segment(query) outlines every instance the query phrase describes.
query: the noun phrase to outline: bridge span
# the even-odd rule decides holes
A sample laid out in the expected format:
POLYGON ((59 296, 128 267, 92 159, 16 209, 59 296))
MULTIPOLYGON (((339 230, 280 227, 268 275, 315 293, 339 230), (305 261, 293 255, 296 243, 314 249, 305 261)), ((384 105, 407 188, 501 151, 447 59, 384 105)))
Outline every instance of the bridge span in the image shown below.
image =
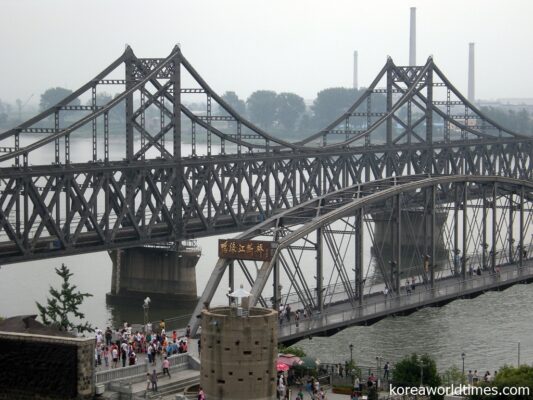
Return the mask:
MULTIPOLYGON (((340 301, 324 310, 309 317, 300 319, 297 324, 293 316, 290 321, 285 320, 280 324, 278 339, 280 343, 291 344, 304 338, 310 338, 314 336, 329 336, 347 327, 355 325, 368 325, 388 316, 409 314, 425 307, 440 306, 457 299, 471 298, 492 290, 501 290, 518 283, 528 283, 533 281, 533 264, 532 260, 527 260, 520 269, 517 264, 511 264, 500 267, 500 272, 483 271, 481 275, 470 276, 465 280, 455 277, 448 277, 440 279, 433 288, 427 288, 421 285, 409 294, 404 290, 402 294, 385 297, 382 293, 376 293, 366 296, 362 304, 355 307, 348 301, 340 301)), ((291 306, 294 311, 298 304, 291 306)))
POLYGON ((211 302, 219 287, 228 288, 222 281, 227 276, 229 287, 233 289, 237 267, 251 289, 251 303, 276 308, 289 304, 314 318, 305 321, 296 329, 295 323, 280 327, 283 340, 292 341, 307 335, 334 331, 349 325, 377 319, 390 314, 405 312, 429 305, 444 303, 458 297, 465 297, 531 279, 529 256, 532 250, 526 238, 533 237, 533 182, 497 176, 448 175, 444 176, 420 175, 389 178, 356 185, 323 195, 277 214, 238 236, 235 240, 270 240, 272 257, 257 265, 256 261, 246 261, 238 253, 221 255, 215 266, 190 322, 194 332, 198 327, 197 314, 211 302), (388 222, 387 238, 376 236, 376 215, 388 222), (418 293, 404 297, 404 281, 417 281, 418 293), (422 232, 424 240, 405 243, 409 231, 422 232), (289 285, 290 296, 282 295, 282 281, 289 285), (382 292, 386 287, 392 300, 385 303, 382 292), (471 279, 474 269, 484 273, 478 279, 471 279), (383 244, 386 238, 392 244, 388 250, 383 244), (413 221, 412 214, 423 216, 413 221), (405 247, 411 247, 407 259, 405 247), (443 224, 437 227, 437 216, 443 224))

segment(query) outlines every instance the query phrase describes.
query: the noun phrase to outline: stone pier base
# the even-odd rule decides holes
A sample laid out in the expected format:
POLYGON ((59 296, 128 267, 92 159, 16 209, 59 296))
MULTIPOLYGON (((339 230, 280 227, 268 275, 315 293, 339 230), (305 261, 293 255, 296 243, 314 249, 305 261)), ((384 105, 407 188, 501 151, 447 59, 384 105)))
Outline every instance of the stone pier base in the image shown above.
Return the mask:
POLYGON ((154 300, 160 299, 172 302, 197 302, 196 274, 195 267, 201 255, 201 249, 196 246, 186 246, 180 245, 175 248, 168 246, 151 246, 114 250, 109 253, 113 263, 111 290, 107 296, 108 302, 128 302, 132 300, 141 300, 148 296, 154 300))

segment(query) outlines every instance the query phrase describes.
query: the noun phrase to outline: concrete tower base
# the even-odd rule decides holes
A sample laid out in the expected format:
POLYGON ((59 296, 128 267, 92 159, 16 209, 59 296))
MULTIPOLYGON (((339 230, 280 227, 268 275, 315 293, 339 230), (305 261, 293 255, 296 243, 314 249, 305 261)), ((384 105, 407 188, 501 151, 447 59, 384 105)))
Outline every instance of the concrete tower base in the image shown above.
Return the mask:
POLYGON ((277 351, 278 315, 274 310, 256 307, 252 308, 218 307, 202 311, 201 356, 201 373, 200 382, 208 400, 274 400, 276 396, 276 380, 277 374, 276 365, 277 351))
POLYGON ((201 249, 196 246, 185 246, 181 245, 176 248, 168 246, 160 246, 140 247, 114 250, 109 252, 113 264, 111 288, 111 292, 107 294, 107 300, 112 303, 129 302, 133 300, 141 300, 148 296, 154 300, 160 299, 169 302, 197 302, 197 292, 195 267, 201 255, 201 249))

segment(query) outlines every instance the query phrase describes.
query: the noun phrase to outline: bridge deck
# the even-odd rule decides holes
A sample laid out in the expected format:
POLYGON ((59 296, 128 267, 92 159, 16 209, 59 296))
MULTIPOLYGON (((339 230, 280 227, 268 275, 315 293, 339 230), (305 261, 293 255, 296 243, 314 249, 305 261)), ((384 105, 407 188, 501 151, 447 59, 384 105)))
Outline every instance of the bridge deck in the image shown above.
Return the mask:
POLYGON ((523 266, 520 270, 517 264, 510 264, 502 267, 499 276, 485 272, 481 275, 468 278, 464 281, 454 277, 447 277, 435 282, 435 288, 431 290, 419 285, 415 291, 410 294, 404 294, 386 299, 384 295, 375 293, 365 296, 362 306, 353 306, 350 302, 346 301, 335 304, 309 318, 300 320, 297 327, 293 318, 289 323, 285 321, 280 325, 278 341, 282 343, 291 343, 306 337, 332 334, 348 326, 362 324, 375 321, 394 314, 406 314, 427 306, 444 304, 458 298, 465 298, 474 297, 486 291, 501 289, 512 285, 516 283, 533 281, 533 260, 528 260, 523 262, 523 266))

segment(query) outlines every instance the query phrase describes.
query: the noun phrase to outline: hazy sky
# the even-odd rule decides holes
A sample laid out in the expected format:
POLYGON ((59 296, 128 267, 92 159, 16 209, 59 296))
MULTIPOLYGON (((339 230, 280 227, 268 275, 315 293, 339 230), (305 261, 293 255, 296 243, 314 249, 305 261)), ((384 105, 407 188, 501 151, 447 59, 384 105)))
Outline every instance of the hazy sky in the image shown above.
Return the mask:
POLYGON ((398 66, 408 63, 409 21, 410 6, 417 6, 417 62, 422 65, 430 54, 453 83, 466 94, 468 53, 468 42, 476 42, 476 97, 484 99, 519 97, 533 97, 533 22, 533 1, 527 0, 409 0, 345 0, 272 0, 266 1, 244 0, 145 0, 0 0, 0 99, 12 102, 17 98, 25 100, 34 93, 32 103, 38 102, 40 94, 48 87, 59 86, 75 89, 89 80, 122 53, 127 42, 139 57, 165 57, 178 42, 184 54, 217 93, 232 89, 243 98, 259 88, 294 92, 311 100, 320 89, 335 86, 351 86, 353 50, 359 51, 359 84, 366 87, 391 55, 398 66))

